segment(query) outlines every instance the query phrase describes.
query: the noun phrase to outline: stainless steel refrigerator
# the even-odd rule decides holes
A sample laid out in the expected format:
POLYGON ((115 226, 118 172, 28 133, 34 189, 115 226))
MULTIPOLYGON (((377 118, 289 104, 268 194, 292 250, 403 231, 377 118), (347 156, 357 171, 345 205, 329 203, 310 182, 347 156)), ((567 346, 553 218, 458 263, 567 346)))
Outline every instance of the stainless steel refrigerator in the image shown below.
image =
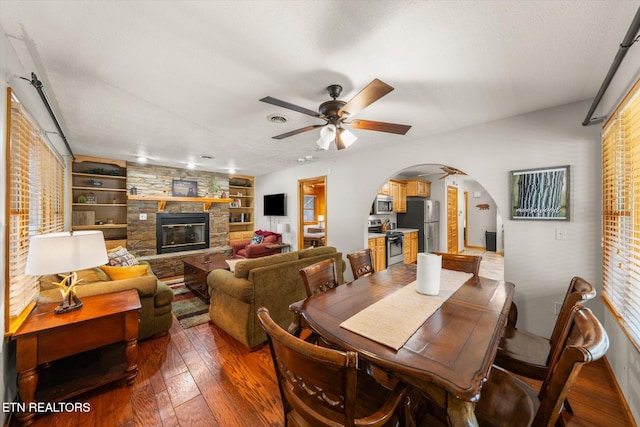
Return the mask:
POLYGON ((428 199, 412 198, 407 198, 407 209, 406 213, 397 213, 397 226, 400 228, 409 228, 418 229, 418 253, 439 251, 439 217, 440 209, 439 202, 428 199))

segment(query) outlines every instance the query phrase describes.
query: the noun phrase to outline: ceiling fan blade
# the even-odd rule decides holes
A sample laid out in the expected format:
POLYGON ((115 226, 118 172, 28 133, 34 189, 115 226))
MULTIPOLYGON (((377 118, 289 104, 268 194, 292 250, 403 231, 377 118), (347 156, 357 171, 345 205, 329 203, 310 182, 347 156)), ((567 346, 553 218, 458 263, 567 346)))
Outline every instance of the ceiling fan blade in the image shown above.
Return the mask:
POLYGON ((374 79, 373 81, 357 94, 338 111, 339 115, 345 114, 349 116, 354 116, 362 110, 385 95, 394 90, 394 88, 383 82, 378 79, 374 79))
POLYGON ((268 96, 260 99, 260 101, 292 110, 308 115, 315 117, 322 117, 318 112, 307 109, 272 97, 268 96))
POLYGON ((321 124, 317 125, 313 125, 302 128, 295 130, 282 134, 272 137, 272 139, 282 139, 302 133, 321 127, 325 126, 325 124, 321 124))
POLYGON ((347 146, 343 140, 340 132, 336 132, 335 142, 337 150, 341 150, 347 148, 347 146))
POLYGON ((410 125, 406 125, 390 123, 374 121, 364 120, 353 120, 353 121, 343 123, 354 128, 361 129, 377 131, 399 134, 405 135, 411 127, 410 125))

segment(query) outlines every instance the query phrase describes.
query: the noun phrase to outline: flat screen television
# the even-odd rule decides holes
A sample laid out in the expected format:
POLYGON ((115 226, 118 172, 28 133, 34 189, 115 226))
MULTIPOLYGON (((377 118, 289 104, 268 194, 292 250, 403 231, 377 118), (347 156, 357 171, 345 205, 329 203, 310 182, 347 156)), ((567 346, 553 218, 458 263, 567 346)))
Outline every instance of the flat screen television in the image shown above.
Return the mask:
POLYGON ((282 193, 276 194, 264 195, 264 216, 286 216, 286 194, 282 193))

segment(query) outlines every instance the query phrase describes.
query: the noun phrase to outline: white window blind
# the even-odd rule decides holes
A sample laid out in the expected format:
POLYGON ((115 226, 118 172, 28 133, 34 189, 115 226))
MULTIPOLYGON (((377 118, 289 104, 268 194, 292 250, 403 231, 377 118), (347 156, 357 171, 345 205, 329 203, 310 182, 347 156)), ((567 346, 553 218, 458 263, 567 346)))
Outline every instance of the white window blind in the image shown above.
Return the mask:
POLYGON ((603 131, 603 296, 620 324, 636 347, 640 350, 640 79, 606 122, 603 131))
POLYGON ((5 323, 7 332, 14 332, 31 308, 38 292, 38 278, 24 274, 30 236, 64 230, 64 164, 50 148, 22 106, 9 91, 10 113, 9 118, 10 140, 8 146, 7 200, 8 220, 7 252, 8 256, 6 298, 6 316, 5 323))

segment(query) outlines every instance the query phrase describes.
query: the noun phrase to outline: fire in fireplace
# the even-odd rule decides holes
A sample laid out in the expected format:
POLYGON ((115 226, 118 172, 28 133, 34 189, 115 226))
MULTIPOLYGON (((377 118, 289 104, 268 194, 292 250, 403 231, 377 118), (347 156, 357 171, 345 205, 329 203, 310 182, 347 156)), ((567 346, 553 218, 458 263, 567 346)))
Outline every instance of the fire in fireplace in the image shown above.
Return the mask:
POLYGON ((203 249, 209 248, 209 213, 156 213, 156 246, 158 254, 203 249))

